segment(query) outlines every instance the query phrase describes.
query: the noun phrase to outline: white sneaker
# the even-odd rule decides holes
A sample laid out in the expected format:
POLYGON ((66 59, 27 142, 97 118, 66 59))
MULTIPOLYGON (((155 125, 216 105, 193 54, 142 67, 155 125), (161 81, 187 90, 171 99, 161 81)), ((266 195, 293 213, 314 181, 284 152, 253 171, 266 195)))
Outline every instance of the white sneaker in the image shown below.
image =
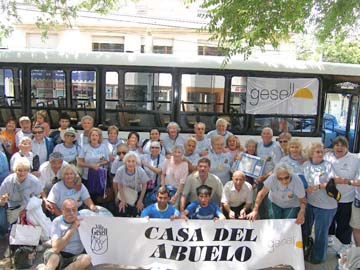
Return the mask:
POLYGON ((328 247, 332 247, 334 245, 335 241, 334 240, 334 236, 330 235, 328 237, 328 247))
POLYGON ((47 270, 46 266, 44 266, 46 265, 42 263, 40 264, 36 267, 36 270, 47 270))
POLYGON ((344 253, 350 248, 351 248, 351 244, 341 244, 340 248, 337 250, 336 254, 337 258, 341 258, 344 253))

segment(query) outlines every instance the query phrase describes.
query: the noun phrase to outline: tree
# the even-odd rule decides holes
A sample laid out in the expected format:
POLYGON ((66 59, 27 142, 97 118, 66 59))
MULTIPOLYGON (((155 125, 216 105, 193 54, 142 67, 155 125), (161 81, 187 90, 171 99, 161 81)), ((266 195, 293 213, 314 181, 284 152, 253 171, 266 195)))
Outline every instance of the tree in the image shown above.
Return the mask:
POLYGON ((117 9, 122 1, 120 0, 82 0, 78 1, 56 0, 36 0, 32 1, 26 0, 23 2, 12 0, 5 0, 0 2, 0 40, 10 34, 13 29, 12 23, 21 22, 21 17, 18 11, 22 9, 28 9, 30 5, 41 12, 41 16, 37 16, 36 21, 37 27, 42 30, 43 37, 47 35, 48 30, 54 28, 59 25, 64 25, 71 27, 74 23, 79 11, 92 11, 101 14, 105 14, 113 10, 117 9))
POLYGON ((360 1, 356 0, 204 0, 202 7, 209 11, 205 16, 209 21, 207 29, 211 34, 211 40, 218 40, 218 45, 226 51, 228 59, 235 54, 242 53, 246 57, 251 54, 251 49, 257 46, 263 49, 266 44, 270 43, 275 49, 281 41, 285 41, 289 39, 292 33, 306 33, 310 31, 314 32, 319 43, 321 44, 336 37, 344 38, 352 29, 358 29, 360 13, 360 1))

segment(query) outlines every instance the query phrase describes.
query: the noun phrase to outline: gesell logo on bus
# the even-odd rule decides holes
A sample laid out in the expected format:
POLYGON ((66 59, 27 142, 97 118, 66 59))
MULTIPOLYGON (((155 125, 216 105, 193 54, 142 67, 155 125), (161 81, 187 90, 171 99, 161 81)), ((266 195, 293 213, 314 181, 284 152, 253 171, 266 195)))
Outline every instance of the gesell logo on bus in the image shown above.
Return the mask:
POLYGON ((246 109, 247 113, 260 114, 276 113, 281 114, 315 114, 317 105, 317 95, 319 87, 318 79, 310 78, 290 78, 286 79, 282 78, 259 78, 249 77, 247 85, 247 96, 246 109))

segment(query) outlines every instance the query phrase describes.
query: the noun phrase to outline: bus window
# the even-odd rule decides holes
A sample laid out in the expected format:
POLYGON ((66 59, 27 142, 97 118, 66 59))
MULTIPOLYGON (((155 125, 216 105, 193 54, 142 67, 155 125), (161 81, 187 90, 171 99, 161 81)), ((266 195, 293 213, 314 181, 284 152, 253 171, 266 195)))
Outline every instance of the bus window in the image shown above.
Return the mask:
POLYGON ((223 112, 224 98, 224 90, 225 80, 224 76, 210 75, 197 75, 183 74, 181 81, 181 111, 186 112, 212 112, 221 113, 223 112))
POLYGON ((269 127, 273 129, 274 134, 278 134, 282 132, 289 132, 293 134, 300 133, 309 133, 315 131, 315 118, 308 117, 304 118, 288 117, 256 117, 254 122, 254 126, 255 130, 259 132, 265 127, 269 127))
POLYGON ((22 112, 21 99, 20 99, 21 96, 20 89, 14 86, 20 86, 20 79, 15 77, 15 73, 13 69, 6 68, 4 69, 0 68, 0 106, 1 110, 0 117, 0 126, 4 126, 7 119, 11 117, 18 118, 21 116, 22 112), (14 98, 18 96, 19 98, 14 98))
POLYGON ((231 82, 230 105, 230 111, 234 113, 238 113, 241 114, 245 113, 246 99, 246 85, 247 77, 243 77, 233 76, 231 82))
POLYGON ((224 106, 224 100, 225 78, 224 76, 216 75, 183 74, 181 78, 181 91, 180 118, 179 123, 184 131, 191 132, 195 123, 198 122, 204 122, 207 130, 211 130, 215 128, 215 122, 219 115, 223 114, 224 106))
POLYGON ((113 103, 116 102, 115 108, 116 112, 106 116, 106 120, 107 124, 113 124, 118 125, 124 129, 135 130, 143 128, 160 127, 165 127, 170 121, 170 116, 172 112, 172 97, 173 93, 172 84, 172 75, 168 73, 133 72, 126 72, 124 77, 125 81, 125 86, 123 92, 118 93, 117 88, 114 84, 117 76, 112 72, 108 72, 106 85, 107 93, 106 107, 109 107, 112 102, 111 109, 113 109, 113 103), (113 76, 112 81, 110 81, 110 76, 113 76))
POLYGON ((51 127, 57 126, 58 122, 58 108, 62 105, 60 100, 64 100, 66 98, 65 83, 65 72, 62 70, 55 70, 35 69, 31 69, 31 101, 32 115, 34 115, 37 110, 45 110, 48 115, 48 120, 51 127))
POLYGON ((105 107, 107 109, 116 109, 119 100, 118 89, 119 89, 118 84, 119 80, 119 76, 118 72, 108 71, 106 73, 105 98, 106 98, 105 107))

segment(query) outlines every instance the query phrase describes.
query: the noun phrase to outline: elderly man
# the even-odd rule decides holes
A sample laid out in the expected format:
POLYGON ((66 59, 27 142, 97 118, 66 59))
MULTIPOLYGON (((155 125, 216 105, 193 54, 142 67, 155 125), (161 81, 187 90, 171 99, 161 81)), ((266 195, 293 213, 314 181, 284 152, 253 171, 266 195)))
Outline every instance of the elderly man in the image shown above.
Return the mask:
POLYGON ((187 180, 186 180, 181 199, 179 208, 182 213, 186 209, 186 204, 198 200, 197 188, 202 185, 206 185, 212 188, 211 196, 211 200, 215 202, 216 204, 220 205, 220 201, 222 196, 223 190, 223 186, 221 181, 216 175, 209 173, 211 164, 210 160, 207 158, 201 158, 198 162, 197 171, 188 176, 187 180))
POLYGON ((53 221, 52 228, 52 248, 47 250, 44 254, 44 263, 46 264, 39 265, 37 269, 44 270, 54 270, 58 268, 61 269, 74 269, 79 270, 86 269, 91 263, 91 259, 89 255, 85 254, 84 247, 81 241, 78 229, 80 225, 80 219, 78 215, 78 210, 77 203, 72 199, 66 199, 63 203, 61 208, 62 212, 62 215, 58 217, 53 221))
POLYGON ((206 127, 204 123, 200 122, 199 122, 194 125, 194 129, 196 142, 196 146, 195 153, 199 154, 199 156, 206 156, 211 148, 211 146, 210 141, 206 138, 205 133, 206 127))
POLYGON ((52 142, 51 139, 45 136, 44 127, 40 125, 37 125, 33 127, 32 132, 33 136, 32 151, 34 155, 38 155, 39 157, 39 163, 42 164, 50 159, 49 158, 49 157, 52 152, 54 147, 52 142))
POLYGON ((7 220, 9 224, 16 222, 19 214, 26 206, 32 196, 38 196, 41 194, 42 190, 39 180, 33 175, 29 173, 30 171, 30 164, 29 160, 25 157, 19 157, 14 164, 14 170, 15 172, 6 177, 0 187, 0 204, 5 204, 6 202, 8 206, 7 211, 7 220))
POLYGON ((253 192, 252 187, 249 183, 245 181, 247 176, 241 171, 235 171, 232 177, 232 181, 227 182, 224 187, 223 191, 223 195, 221 201, 223 206, 224 214, 228 219, 244 219, 249 212, 250 214, 251 207, 253 200, 253 192))
POLYGON ((67 162, 63 160, 63 155, 59 152, 53 152, 49 157, 49 161, 47 161, 41 165, 39 170, 40 172, 39 180, 44 191, 46 195, 47 195, 52 186, 59 181, 60 181, 61 177, 60 174, 63 167, 68 164, 67 162))
POLYGON ((216 129, 209 132, 208 131, 207 138, 210 140, 212 136, 217 135, 223 136, 224 140, 225 143, 227 139, 230 135, 234 135, 229 131, 227 131, 228 123, 228 121, 222 118, 219 118, 216 122, 216 129))

